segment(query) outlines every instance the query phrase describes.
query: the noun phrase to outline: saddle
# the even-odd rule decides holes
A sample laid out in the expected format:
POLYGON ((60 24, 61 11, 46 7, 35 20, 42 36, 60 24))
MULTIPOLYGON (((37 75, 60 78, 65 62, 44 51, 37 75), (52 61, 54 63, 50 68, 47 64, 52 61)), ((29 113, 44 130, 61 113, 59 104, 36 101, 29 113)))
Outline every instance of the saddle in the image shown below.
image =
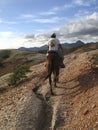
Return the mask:
POLYGON ((58 52, 54 51, 48 51, 47 59, 51 59, 49 58, 53 59, 60 60, 58 52))

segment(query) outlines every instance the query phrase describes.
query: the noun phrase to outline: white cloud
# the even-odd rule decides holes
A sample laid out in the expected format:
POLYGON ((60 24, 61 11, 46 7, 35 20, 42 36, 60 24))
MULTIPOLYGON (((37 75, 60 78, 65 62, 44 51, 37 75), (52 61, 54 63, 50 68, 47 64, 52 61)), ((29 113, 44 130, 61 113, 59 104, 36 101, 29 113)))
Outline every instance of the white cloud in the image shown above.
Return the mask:
POLYGON ((0 24, 18 24, 18 22, 14 21, 9 21, 1 19, 0 20, 0 24))
POLYGON ((14 21, 7 21, 3 23, 7 24, 18 24, 18 22, 14 21))
POLYGON ((70 4, 67 4, 65 5, 52 7, 50 10, 46 10, 43 12, 36 12, 36 14, 21 14, 19 17, 19 18, 24 20, 24 22, 29 22, 32 23, 30 22, 44 23, 56 23, 67 18, 62 17, 60 19, 57 15, 57 13, 64 10, 68 8, 70 8, 74 5, 70 4), (54 15, 54 17, 51 16, 54 15))
POLYGON ((74 7, 73 3, 69 3, 71 4, 65 4, 61 6, 56 6, 51 9, 52 12, 56 13, 64 10, 67 9, 74 7))
POLYGON ((73 39, 79 39, 77 38, 81 39, 85 40, 85 41, 89 39, 90 40, 96 40, 94 39, 98 40, 98 21, 97 23, 98 19, 98 13, 94 12, 96 13, 94 13, 91 15, 81 19, 72 21, 67 25, 64 26, 60 28, 58 32, 62 32, 65 37, 65 39, 70 39, 68 40, 73 39))
POLYGON ((30 34, 26 35, 25 34, 24 39, 33 39, 34 37, 34 35, 30 34))
MULTIPOLYGON (((3 48, 17 48, 23 46, 27 47, 40 46, 44 45, 46 43, 52 32, 56 32, 57 36, 60 40, 62 42, 74 42, 80 39, 81 40, 85 41, 83 42, 90 41, 98 41, 98 13, 96 12, 95 12, 92 14, 87 16, 80 19, 80 18, 75 20, 75 19, 70 21, 68 24, 62 25, 62 26, 58 28, 53 30, 53 29, 46 33, 47 32, 45 32, 41 34, 33 35, 35 34, 27 34, 24 36, 19 36, 18 33, 14 33, 9 31, 4 32, 0 32, 0 43, 4 43, 1 45, 0 44, 0 49, 3 48)), ((62 18, 56 17, 51 17, 54 19, 38 19, 38 22, 46 23, 52 21, 52 22, 56 22, 57 19, 58 21, 62 18)))
POLYGON ((78 10, 76 14, 74 14, 75 17, 80 18, 84 16, 86 16, 92 13, 86 9, 81 9, 83 10, 78 10))
POLYGON ((63 17, 53 17, 49 18, 44 18, 34 19, 33 21, 40 23, 57 23, 63 20, 65 20, 65 18, 63 17))
POLYGON ((82 0, 75 0, 74 3, 78 5, 84 5, 84 1, 82 0))
MULTIPOLYGON (((98 13, 94 12, 96 13, 92 13, 94 14, 88 16, 81 19, 70 21, 70 23, 66 25, 66 24, 59 28, 58 29, 52 30, 46 34, 41 34, 30 37, 31 38, 32 38, 31 42, 33 43, 37 43, 33 45, 36 45, 34 46, 41 45, 42 45, 46 43, 49 37, 52 33, 52 32, 56 32, 57 36, 60 40, 62 42, 74 42, 80 39, 81 40, 85 41, 83 42, 92 41, 98 41, 98 21, 97 23, 98 19, 98 13)), ((30 39, 27 39, 28 43, 30 39)))
POLYGON ((89 6, 95 3, 97 1, 93 0, 73 0, 73 4, 75 4, 81 6, 89 6))
POLYGON ((16 48, 16 46, 13 46, 13 44, 12 39, 6 38, 0 38, 0 49, 9 49, 16 48))
POLYGON ((36 15, 28 14, 22 14, 21 13, 20 18, 25 19, 29 19, 27 18, 31 19, 36 17, 36 15))
POLYGON ((11 36, 12 34, 12 32, 8 31, 3 32, 5 31, 1 32, 0 33, 0 37, 7 37, 7 38, 11 36))
POLYGON ((49 15, 53 15, 57 13, 53 11, 45 11, 47 12, 42 12, 38 14, 41 15, 46 16, 49 15))
POLYGON ((62 42, 67 41, 72 42, 77 40, 80 39, 84 41, 93 40, 98 40, 98 21, 97 23, 98 19, 98 13, 94 12, 96 13, 93 13, 93 14, 86 17, 81 18, 81 19, 70 21, 70 23, 66 25, 66 24, 59 28, 54 30, 51 30, 48 34, 47 32, 48 36, 43 34, 38 36, 35 36, 33 40, 32 41, 39 44, 45 43, 49 37, 49 34, 50 36, 52 32, 56 32, 58 37, 59 37, 62 42))
POLYGON ((92 15, 88 16, 87 17, 88 20, 98 20, 98 13, 96 12, 95 11, 92 15))
POLYGON ((52 14, 55 14, 55 12, 52 12, 48 11, 50 12, 46 12, 42 13, 44 12, 37 14, 39 15, 34 16, 34 15, 27 14, 21 15, 21 18, 27 20, 23 22, 28 22, 33 23, 31 22, 44 23, 57 23, 61 21, 61 20, 65 20, 65 18, 63 17, 59 17, 57 16, 51 17, 52 14), (50 14, 50 17, 47 18, 47 14, 49 16, 50 14))
POLYGON ((40 34, 38 35, 27 35, 24 37, 19 37, 15 39, 14 38, 14 43, 17 44, 17 47, 23 46, 26 47, 32 47, 37 46, 38 47, 44 45, 46 40, 47 40, 47 38, 44 34, 40 34))

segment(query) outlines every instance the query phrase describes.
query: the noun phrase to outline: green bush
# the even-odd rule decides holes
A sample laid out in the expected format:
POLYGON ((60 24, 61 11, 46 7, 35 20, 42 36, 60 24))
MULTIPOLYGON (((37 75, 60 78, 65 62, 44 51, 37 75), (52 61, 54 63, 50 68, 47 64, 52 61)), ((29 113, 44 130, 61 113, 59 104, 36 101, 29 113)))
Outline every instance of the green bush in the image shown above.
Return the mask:
POLYGON ((6 88, 1 87, 0 89, 0 93, 2 93, 6 91, 6 88))
POLYGON ((0 67, 3 67, 3 64, 0 60, 0 67))
POLYGON ((93 64, 94 64, 98 65, 98 54, 95 54, 92 58, 91 60, 93 64))
POLYGON ((8 58, 9 58, 11 51, 9 50, 3 50, 1 51, 0 52, 0 59, 3 59, 1 60, 8 58))
POLYGON ((19 66, 18 66, 14 69, 13 73, 10 77, 8 83, 9 81, 9 85, 15 85, 21 81, 22 80, 27 78, 26 73, 29 72, 30 72, 29 66, 25 66, 21 65, 19 66))

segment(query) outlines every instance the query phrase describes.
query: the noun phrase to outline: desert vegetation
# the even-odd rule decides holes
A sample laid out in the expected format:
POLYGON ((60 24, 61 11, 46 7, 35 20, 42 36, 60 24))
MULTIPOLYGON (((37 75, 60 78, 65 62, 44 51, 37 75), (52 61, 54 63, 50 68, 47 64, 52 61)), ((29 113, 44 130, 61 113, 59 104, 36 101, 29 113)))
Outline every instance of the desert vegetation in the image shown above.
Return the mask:
POLYGON ((93 64, 98 65, 98 54, 94 54, 92 57, 92 60, 91 60, 93 64))
POLYGON ((9 50, 4 50, 0 51, 0 68, 3 67, 3 61, 8 58, 10 57, 10 55, 11 51, 9 50))
POLYGON ((30 66, 43 62, 45 59, 45 54, 38 52, 31 51, 27 51, 11 50, 1 50, 0 53, 0 76, 2 76, 8 73, 13 72, 13 69, 18 66, 21 65, 26 65, 30 66))
POLYGON ((25 66, 22 65, 18 66, 15 68, 14 67, 13 74, 11 74, 8 80, 8 84, 11 85, 15 86, 16 84, 17 86, 17 82, 18 84, 21 80, 22 81, 27 78, 26 73, 30 72, 29 66, 25 66))
POLYGON ((19 83, 23 81, 27 78, 26 75, 29 71, 30 73, 30 66, 38 64, 44 61, 45 61, 45 56, 46 58, 45 54, 41 53, 42 52, 27 51, 11 50, 0 50, 0 93, 3 93, 7 91, 13 87, 14 87, 19 83))
POLYGON ((0 60, 3 60, 9 58, 10 56, 11 51, 9 50, 1 50, 0 53, 0 60))

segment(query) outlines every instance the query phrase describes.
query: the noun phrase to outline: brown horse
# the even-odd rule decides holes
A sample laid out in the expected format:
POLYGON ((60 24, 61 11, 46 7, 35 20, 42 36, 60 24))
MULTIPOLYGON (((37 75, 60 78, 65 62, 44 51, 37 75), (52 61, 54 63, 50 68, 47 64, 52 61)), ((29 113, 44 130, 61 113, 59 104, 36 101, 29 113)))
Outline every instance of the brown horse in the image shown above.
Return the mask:
POLYGON ((49 52, 49 55, 47 57, 46 64, 46 68, 48 73, 46 77, 45 76, 45 80, 49 78, 49 82, 51 91, 51 94, 54 95, 52 88, 52 77, 51 79, 53 73, 54 88, 55 86, 56 88, 56 84, 58 79, 60 66, 60 60, 59 56, 57 52, 49 52))

